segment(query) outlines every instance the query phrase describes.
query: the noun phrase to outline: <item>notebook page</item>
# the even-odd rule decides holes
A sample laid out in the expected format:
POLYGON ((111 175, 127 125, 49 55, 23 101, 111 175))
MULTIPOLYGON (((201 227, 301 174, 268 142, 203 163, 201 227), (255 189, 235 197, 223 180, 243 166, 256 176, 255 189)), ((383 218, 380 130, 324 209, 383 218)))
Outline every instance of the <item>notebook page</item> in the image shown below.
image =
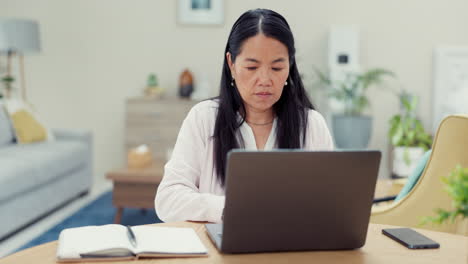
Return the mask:
POLYGON ((130 251, 132 247, 128 239, 126 227, 121 225, 115 225, 94 226, 90 226, 66 229, 61 232, 59 238, 59 243, 57 251, 57 257, 60 259, 71 259, 80 258, 80 254, 98 253, 111 255, 114 253, 121 255, 127 253, 125 252, 131 253, 130 251))
POLYGON ((144 253, 181 254, 207 254, 207 250, 206 248, 196 233, 194 229, 190 228, 162 227, 146 226, 131 227, 135 234, 137 242, 137 248, 134 252, 137 254, 144 253))

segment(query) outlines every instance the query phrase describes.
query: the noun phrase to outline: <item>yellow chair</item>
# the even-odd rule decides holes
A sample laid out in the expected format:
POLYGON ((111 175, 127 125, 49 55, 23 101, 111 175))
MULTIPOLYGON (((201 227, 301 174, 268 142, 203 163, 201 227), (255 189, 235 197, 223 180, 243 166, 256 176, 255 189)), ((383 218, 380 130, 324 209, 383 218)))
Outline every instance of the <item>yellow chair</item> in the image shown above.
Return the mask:
POLYGON ((460 234, 468 235, 468 219, 463 220, 459 220, 453 223, 447 222, 441 225, 436 225, 431 223, 421 226, 421 219, 426 216, 435 216, 434 209, 439 208, 448 210, 452 210, 452 200, 448 194, 444 189, 444 184, 441 180, 441 177, 448 176, 458 163, 463 167, 468 167, 468 115, 452 115, 445 118, 440 124, 433 143, 432 152, 427 164, 420 178, 414 187, 405 197, 398 201, 386 205, 373 207, 370 222, 374 223, 396 225, 410 227, 421 228, 460 234))

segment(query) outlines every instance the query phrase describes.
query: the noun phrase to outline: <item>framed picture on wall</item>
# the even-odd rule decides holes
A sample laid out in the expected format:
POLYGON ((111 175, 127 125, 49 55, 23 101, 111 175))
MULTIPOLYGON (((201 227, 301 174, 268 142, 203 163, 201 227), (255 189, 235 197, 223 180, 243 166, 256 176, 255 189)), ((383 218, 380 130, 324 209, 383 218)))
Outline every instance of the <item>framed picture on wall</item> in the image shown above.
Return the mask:
POLYGON ((467 102, 468 94, 468 46, 460 46, 456 47, 448 46, 440 46, 435 48, 434 57, 434 65, 433 82, 434 80, 432 99, 433 97, 433 131, 435 135, 441 120, 448 115, 455 114, 468 114, 468 106, 467 102))
POLYGON ((222 25, 224 22, 224 0, 178 0, 177 15, 179 24, 192 25, 222 25))

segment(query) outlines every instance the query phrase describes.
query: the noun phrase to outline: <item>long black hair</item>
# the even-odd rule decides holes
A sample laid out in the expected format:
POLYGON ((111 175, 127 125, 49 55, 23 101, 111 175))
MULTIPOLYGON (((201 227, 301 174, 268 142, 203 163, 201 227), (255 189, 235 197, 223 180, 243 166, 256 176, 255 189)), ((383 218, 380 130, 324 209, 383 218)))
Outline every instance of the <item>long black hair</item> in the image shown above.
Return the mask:
POLYGON ((263 34, 279 41, 287 47, 289 56, 289 76, 280 98, 272 107, 277 118, 276 138, 277 148, 301 148, 305 142, 308 109, 314 109, 305 90, 296 65, 294 39, 287 21, 279 14, 271 10, 263 9, 254 9, 246 12, 239 17, 231 29, 224 54, 224 60, 220 85, 219 103, 214 132, 214 164, 218 179, 224 187, 225 183, 225 174, 227 154, 230 150, 241 147, 236 136, 239 128, 245 120, 246 116, 245 106, 237 88, 231 86, 232 78, 226 55, 228 51, 231 55, 231 59, 234 64, 237 56, 241 51, 241 47, 245 40, 258 34, 263 34), (242 115, 240 120, 238 117, 238 113, 242 115))

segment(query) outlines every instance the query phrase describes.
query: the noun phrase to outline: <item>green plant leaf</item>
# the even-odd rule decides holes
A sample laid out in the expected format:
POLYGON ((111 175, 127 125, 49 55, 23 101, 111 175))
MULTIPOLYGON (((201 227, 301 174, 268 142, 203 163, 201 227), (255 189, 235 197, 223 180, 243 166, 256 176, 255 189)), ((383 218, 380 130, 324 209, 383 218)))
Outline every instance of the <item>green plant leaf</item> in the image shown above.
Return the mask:
POLYGON ((314 68, 315 73, 318 77, 319 78, 319 82, 322 82, 320 83, 327 85, 325 86, 329 86, 331 85, 331 81, 329 77, 327 75, 316 68, 314 68))
POLYGON ((402 104, 407 112, 410 112, 412 108, 411 104, 406 97, 402 97, 401 100, 402 104))
POLYGON ((412 111, 416 110, 416 109, 418 102, 418 98, 415 96, 413 96, 412 99, 409 110, 412 111))
POLYGON ((398 143, 401 142, 403 138, 404 132, 402 127, 400 125, 398 128, 397 126, 395 133, 391 139, 392 140, 392 144, 396 146, 400 146, 402 144, 398 143))
POLYGON ((369 104, 368 99, 364 96, 360 96, 355 99, 356 102, 353 103, 354 107, 353 112, 353 114, 357 114, 356 115, 362 112, 365 107, 369 104))
POLYGON ((148 77, 147 82, 147 86, 152 87, 158 86, 158 80, 156 75, 154 74, 150 74, 148 77))
POLYGON ((1 79, 3 81, 1 82, 7 83, 11 83, 15 81, 15 78, 9 75, 7 75, 1 79))
POLYGON ((409 130, 407 133, 407 137, 409 142, 413 142, 415 141, 416 131, 414 130, 409 130))
POLYGON ((453 210, 449 211, 438 209, 436 211, 437 215, 434 217, 427 217, 423 219, 422 223, 425 224, 430 222, 439 224, 442 223, 448 219, 452 222, 459 216, 464 218, 468 218, 468 168, 463 168, 458 164, 455 169, 452 171, 448 177, 442 177, 441 180, 445 185, 444 189, 449 195, 452 199, 453 203, 453 210))
POLYGON ((400 115, 396 115, 392 117, 389 122, 390 123, 390 127, 389 132, 388 134, 391 139, 394 135, 396 131, 400 124, 401 117, 400 115))
POLYGON ((418 102, 417 97, 412 96, 406 92, 402 92, 399 96, 401 104, 404 108, 401 114, 393 116, 390 120, 391 125, 389 131, 389 135, 391 139, 392 144, 396 146, 421 147, 425 150, 430 149, 432 142, 432 137, 426 133, 422 124, 420 120, 416 118, 414 112, 416 108, 418 102))
POLYGON ((369 106, 369 101, 365 95, 365 91, 369 86, 377 84, 382 81, 384 76, 395 76, 393 72, 380 68, 371 69, 361 74, 353 73, 347 73, 343 81, 332 81, 329 75, 315 68, 313 69, 318 80, 317 85, 328 90, 329 90, 328 95, 342 102, 345 107, 345 113, 359 115, 369 106))

